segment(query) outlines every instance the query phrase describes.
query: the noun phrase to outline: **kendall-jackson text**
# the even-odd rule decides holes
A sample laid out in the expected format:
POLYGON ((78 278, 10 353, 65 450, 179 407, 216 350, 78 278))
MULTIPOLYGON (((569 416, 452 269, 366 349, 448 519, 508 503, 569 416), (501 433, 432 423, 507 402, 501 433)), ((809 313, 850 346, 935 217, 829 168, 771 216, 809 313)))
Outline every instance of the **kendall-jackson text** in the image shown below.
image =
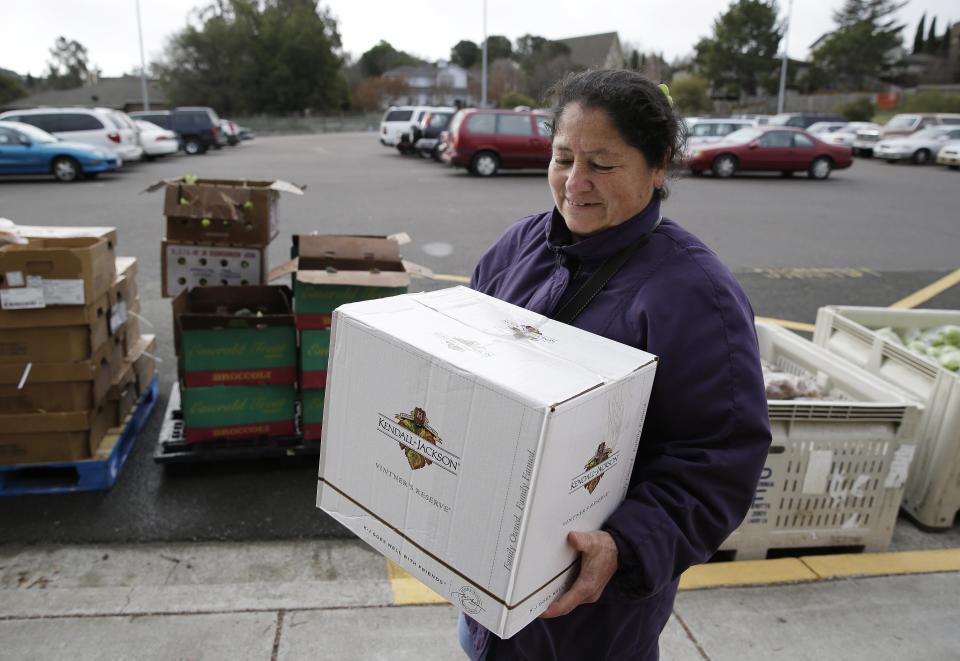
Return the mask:
POLYGON ((454 476, 458 474, 461 459, 437 445, 433 444, 407 429, 397 424, 391 419, 379 413, 378 430, 386 436, 419 454, 434 463, 454 476))

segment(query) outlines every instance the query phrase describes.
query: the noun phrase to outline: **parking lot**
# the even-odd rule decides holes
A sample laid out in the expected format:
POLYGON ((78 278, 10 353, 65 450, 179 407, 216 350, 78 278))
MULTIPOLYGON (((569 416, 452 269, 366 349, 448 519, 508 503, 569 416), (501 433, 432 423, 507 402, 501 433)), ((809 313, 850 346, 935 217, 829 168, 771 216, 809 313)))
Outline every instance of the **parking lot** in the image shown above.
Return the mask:
MULTIPOLYGON (((343 535, 342 529, 315 508, 315 461, 231 464, 166 471, 152 460, 167 392, 176 375, 169 301, 160 297, 161 195, 141 192, 158 179, 188 174, 216 178, 284 179, 308 186, 304 197, 286 196, 280 201, 281 233, 270 249, 271 266, 288 259, 291 234, 311 232, 369 234, 408 233, 412 239, 403 256, 432 269, 439 279, 414 281, 418 290, 462 283, 485 248, 515 219, 552 206, 543 172, 510 173, 483 180, 420 158, 406 158, 378 144, 375 133, 269 137, 200 156, 176 156, 149 163, 135 163, 95 181, 60 184, 47 177, 0 179, 0 215, 22 224, 118 227, 119 253, 139 258, 143 315, 155 325, 161 360, 161 400, 116 486, 110 492, 2 499, 0 542, 98 542, 204 540, 275 540, 343 535)), ((818 307, 827 304, 890 305, 955 271, 960 240, 960 173, 944 169, 861 160, 825 181, 757 175, 723 180, 676 175, 664 213, 699 235, 724 259, 744 285, 758 315, 812 325, 818 307)), ((916 548, 957 544, 957 533, 918 537, 900 529, 894 545, 916 548)), ((960 288, 952 287, 923 303, 923 307, 960 309, 960 288)))

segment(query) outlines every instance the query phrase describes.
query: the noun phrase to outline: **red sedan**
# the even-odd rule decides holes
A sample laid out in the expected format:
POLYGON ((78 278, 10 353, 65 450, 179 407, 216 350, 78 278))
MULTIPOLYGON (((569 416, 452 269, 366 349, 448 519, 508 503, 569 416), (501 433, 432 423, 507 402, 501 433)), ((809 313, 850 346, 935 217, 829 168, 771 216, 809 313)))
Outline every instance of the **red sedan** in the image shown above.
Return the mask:
POLYGON ((730 177, 739 171, 779 171, 785 176, 790 176, 796 171, 806 171, 809 177, 815 179, 826 179, 832 170, 848 168, 852 162, 852 149, 848 146, 826 144, 803 130, 776 126, 745 128, 729 134, 722 142, 689 150, 686 163, 695 176, 709 170, 717 177, 724 178, 730 177))

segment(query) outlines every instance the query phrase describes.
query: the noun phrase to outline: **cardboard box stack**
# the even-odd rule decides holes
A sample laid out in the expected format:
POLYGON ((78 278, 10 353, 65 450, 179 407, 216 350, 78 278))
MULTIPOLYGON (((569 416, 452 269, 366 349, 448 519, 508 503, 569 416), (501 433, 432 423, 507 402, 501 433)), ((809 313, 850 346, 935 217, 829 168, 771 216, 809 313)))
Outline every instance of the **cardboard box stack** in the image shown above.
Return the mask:
POLYGON ((499 636, 508 638, 544 611, 577 574, 578 554, 565 542, 569 530, 597 530, 626 495, 656 369, 655 356, 461 287, 342 306, 333 315, 334 342, 320 460, 318 506, 391 560, 499 636))
POLYGON ((17 226, 16 231, 27 243, 0 246, 0 461, 1 465, 82 460, 103 455, 101 443, 108 429, 121 425, 155 374, 155 336, 140 336, 136 259, 116 256, 117 237, 115 228, 69 228, 17 226))
POLYGON ((295 416, 297 389, 297 339, 289 288, 265 286, 197 287, 180 293, 174 301, 175 337, 181 386, 181 401, 185 435, 188 443, 222 440, 292 436, 296 433, 295 416))
POLYGON ((166 218, 166 233, 161 252, 163 296, 172 297, 189 288, 199 286, 265 285, 268 271, 268 246, 279 232, 278 201, 281 192, 303 194, 303 187, 283 181, 263 181, 212 179, 185 176, 180 178, 160 181, 147 188, 145 193, 164 189, 164 214, 166 218))
POLYGON ((319 441, 322 421, 331 335, 331 322, 334 309, 346 303, 407 293, 411 278, 399 252, 400 242, 394 238, 357 236, 295 235, 293 251, 299 258, 272 274, 274 278, 294 272, 294 309, 300 342, 300 377, 304 438, 308 441, 319 441))

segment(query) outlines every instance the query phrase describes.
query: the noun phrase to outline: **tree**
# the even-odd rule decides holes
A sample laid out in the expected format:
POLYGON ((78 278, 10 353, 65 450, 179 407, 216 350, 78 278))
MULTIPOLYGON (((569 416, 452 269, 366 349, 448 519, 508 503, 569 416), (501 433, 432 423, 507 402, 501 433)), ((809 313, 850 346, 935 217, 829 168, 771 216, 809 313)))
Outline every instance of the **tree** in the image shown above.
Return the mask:
POLYGON ((735 0, 727 11, 714 21, 712 37, 702 39, 696 46, 696 62, 708 79, 712 82, 714 91, 728 97, 739 97, 758 94, 762 89, 772 93, 776 88, 779 66, 777 52, 784 28, 777 21, 778 8, 775 0, 735 0))
POLYGON ((488 62, 492 62, 498 59, 509 59, 512 55, 512 46, 510 40, 501 35, 490 35, 487 39, 487 54, 488 62))
POLYGON ((396 50, 389 42, 381 40, 378 44, 362 54, 359 61, 361 71, 367 76, 379 76, 389 70, 400 66, 422 64, 423 60, 405 52, 396 50))
POLYGON ((886 62, 886 54, 892 49, 901 45, 901 35, 904 25, 897 22, 894 16, 906 3, 892 0, 845 0, 844 7, 833 15, 837 28, 813 54, 811 77, 823 81, 825 87, 841 90, 862 90, 876 86, 886 62))
POLYGON ((368 111, 380 110, 386 105, 392 104, 394 100, 409 93, 409 87, 403 79, 391 77, 370 77, 362 80, 352 90, 352 103, 353 107, 368 111))
POLYGON ((939 48, 939 40, 936 34, 936 16, 934 16, 931 21, 928 35, 926 41, 926 51, 930 54, 938 54, 939 48))
POLYGON ((876 107, 869 97, 860 97, 841 106, 837 109, 848 121, 872 121, 876 111, 876 107))
POLYGON ((0 72, 0 104, 11 101, 26 95, 26 90, 17 78, 0 72))
POLYGON ((74 40, 67 40, 64 36, 60 36, 56 39, 54 47, 49 50, 52 60, 48 62, 48 72, 47 81, 49 86, 55 89, 69 89, 81 86, 87 81, 90 73, 96 70, 90 66, 87 50, 83 45, 74 40))
POLYGON ((212 106, 224 114, 282 113, 340 109, 349 104, 349 91, 342 69, 341 43, 335 19, 314 0, 220 0, 194 13, 194 22, 169 39, 163 60, 153 65, 171 102, 178 105, 199 104, 212 106))
POLYGON ((517 92, 507 92, 500 97, 498 107, 503 108, 513 108, 519 106, 525 106, 531 108, 535 107, 537 104, 534 99, 524 94, 517 92))
POLYGON ((924 12, 916 29, 913 45, 912 54, 919 54, 925 50, 925 42, 924 38, 925 28, 925 20, 926 16, 924 12))
POLYGON ((700 75, 692 75, 680 79, 672 80, 669 86, 671 96, 674 100, 677 109, 683 116, 692 116, 709 112, 712 108, 712 103, 709 94, 709 82, 700 75))
POLYGON ((634 71, 639 71, 641 66, 640 61, 640 53, 636 50, 632 50, 629 60, 629 68, 634 71))
POLYGON ((466 69, 470 69, 475 65, 480 63, 482 56, 482 48, 473 41, 465 40, 460 40, 451 50, 451 62, 466 69))

